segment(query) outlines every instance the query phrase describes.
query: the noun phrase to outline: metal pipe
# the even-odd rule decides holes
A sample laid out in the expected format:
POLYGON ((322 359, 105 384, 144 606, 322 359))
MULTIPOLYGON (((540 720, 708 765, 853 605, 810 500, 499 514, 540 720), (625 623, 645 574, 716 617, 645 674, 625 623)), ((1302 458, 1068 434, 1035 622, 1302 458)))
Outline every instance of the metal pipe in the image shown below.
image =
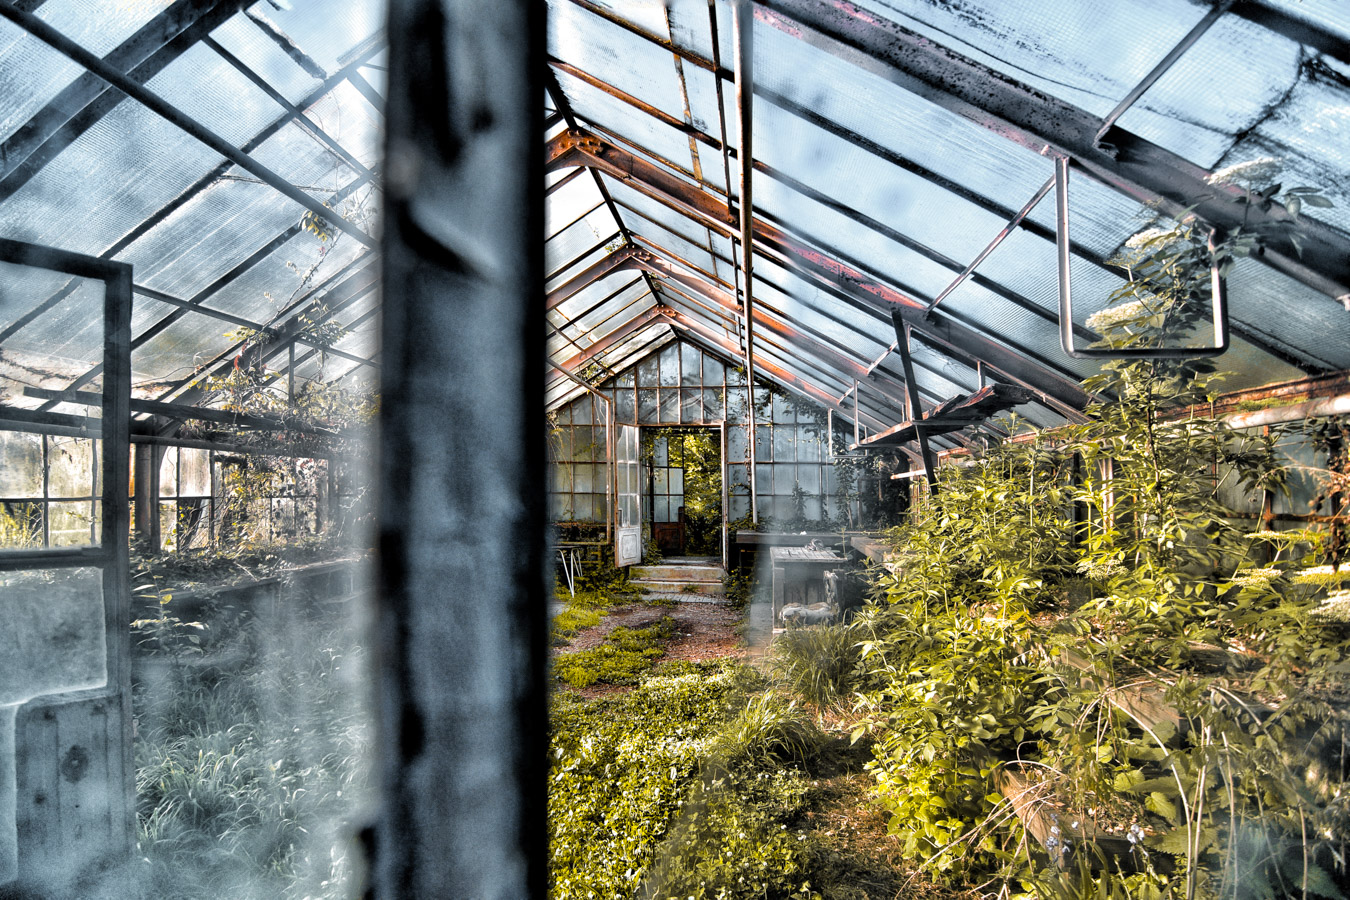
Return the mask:
POLYGON ((987 258, 1023 221, 1027 216, 1055 185, 1056 181, 1053 174, 1035 193, 1031 199, 1011 218, 1007 224, 961 273, 940 293, 928 305, 929 312, 936 307, 971 275, 977 266, 987 258))
MULTIPOLYGON (((1053 175, 1038 189, 1030 200, 1018 211, 990 242, 927 306, 927 312, 934 309, 972 275, 977 267, 1012 233, 1055 185, 1055 178, 1053 175)), ((867 370, 869 376, 899 345, 893 341, 878 358, 870 364, 867 370)))
POLYGON ((1099 144, 1104 136, 1121 116, 1178 61, 1183 54, 1201 38, 1234 4, 1235 0, 1222 0, 1187 33, 1181 40, 1121 101, 1103 120, 1103 124, 1095 134, 1094 141, 1099 144))
POLYGON ((735 64, 739 139, 738 158, 740 173, 740 238, 742 257, 744 336, 748 408, 748 443, 749 461, 748 478, 750 493, 752 523, 758 524, 755 399, 753 351, 753 213, 752 190, 753 160, 752 139, 753 117, 753 77, 751 69, 753 54, 753 10, 750 0, 738 0, 733 7, 733 22, 735 37, 735 64))
POLYGON ((1226 424, 1233 428, 1246 428, 1282 424, 1314 417, 1339 416, 1350 414, 1350 394, 1342 394, 1337 396, 1320 398, 1286 406, 1274 407, 1248 412, 1238 413, 1222 417, 1226 424))
POLYGON ((279 175, 137 82, 123 74, 35 15, 5 4, 0 4, 0 14, 31 35, 61 53, 208 147, 257 177, 287 197, 351 235, 365 246, 374 247, 375 240, 353 224, 343 219, 320 201, 300 190, 279 175))

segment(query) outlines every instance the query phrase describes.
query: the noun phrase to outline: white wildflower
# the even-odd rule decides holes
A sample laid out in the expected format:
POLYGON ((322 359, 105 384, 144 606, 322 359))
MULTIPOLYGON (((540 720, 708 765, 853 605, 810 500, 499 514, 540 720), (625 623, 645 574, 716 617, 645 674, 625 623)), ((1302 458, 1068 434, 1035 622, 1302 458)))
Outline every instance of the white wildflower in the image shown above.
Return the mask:
POLYGON ((1166 229, 1158 227, 1152 227, 1141 231, 1127 239, 1124 245, 1127 249, 1138 251, 1145 250, 1152 252, 1158 251, 1177 240, 1179 236, 1175 229, 1166 229))
POLYGON ((1206 182, 1211 185, 1234 183, 1250 186, 1272 182, 1279 174, 1283 167, 1283 161, 1276 157, 1262 157, 1225 167, 1207 176, 1206 182))
POLYGON ((1262 587, 1266 586, 1280 575, 1280 571, 1272 568, 1255 568, 1237 571, 1231 579, 1231 583, 1244 587, 1262 587))

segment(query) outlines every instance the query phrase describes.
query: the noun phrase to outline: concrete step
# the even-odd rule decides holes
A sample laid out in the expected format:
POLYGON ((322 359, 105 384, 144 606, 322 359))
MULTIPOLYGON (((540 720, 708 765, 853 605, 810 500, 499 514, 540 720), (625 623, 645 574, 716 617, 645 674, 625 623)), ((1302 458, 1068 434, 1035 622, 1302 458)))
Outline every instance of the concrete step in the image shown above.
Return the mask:
POLYGON ((663 563, 655 565, 630 567, 631 577, 635 580, 651 580, 699 583, 715 583, 720 584, 725 573, 719 565, 674 565, 663 563))
POLYGON ((725 596, 724 588, 720 580, 715 582, 648 578, 632 578, 630 584, 641 587, 649 593, 670 594, 688 594, 723 597, 725 596))

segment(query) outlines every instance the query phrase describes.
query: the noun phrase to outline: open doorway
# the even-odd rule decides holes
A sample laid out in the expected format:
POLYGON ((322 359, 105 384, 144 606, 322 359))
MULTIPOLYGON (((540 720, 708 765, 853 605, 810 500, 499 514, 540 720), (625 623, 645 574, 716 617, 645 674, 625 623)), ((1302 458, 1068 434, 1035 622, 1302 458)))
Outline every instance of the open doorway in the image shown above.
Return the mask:
POLYGON ((721 556, 723 525, 721 439, 719 428, 704 426, 643 428, 643 455, 647 478, 647 507, 652 539, 663 556, 721 556))

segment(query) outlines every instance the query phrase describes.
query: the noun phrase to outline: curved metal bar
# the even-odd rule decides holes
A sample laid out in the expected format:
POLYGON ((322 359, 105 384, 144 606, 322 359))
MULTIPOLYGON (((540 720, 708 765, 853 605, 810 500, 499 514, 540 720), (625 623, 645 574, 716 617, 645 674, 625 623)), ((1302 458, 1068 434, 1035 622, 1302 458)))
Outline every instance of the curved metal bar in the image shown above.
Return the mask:
POLYGON ((1217 228, 1211 231, 1208 243, 1211 253, 1211 286, 1214 341, 1211 346, 1138 348, 1079 348, 1075 345, 1071 291, 1069 227, 1068 212, 1068 180, 1069 158, 1056 157, 1055 172, 1060 334, 1062 350, 1072 358, 1121 359, 1165 359, 1214 357, 1227 351, 1230 341, 1228 323, 1226 282, 1212 253, 1221 235, 1217 228))

